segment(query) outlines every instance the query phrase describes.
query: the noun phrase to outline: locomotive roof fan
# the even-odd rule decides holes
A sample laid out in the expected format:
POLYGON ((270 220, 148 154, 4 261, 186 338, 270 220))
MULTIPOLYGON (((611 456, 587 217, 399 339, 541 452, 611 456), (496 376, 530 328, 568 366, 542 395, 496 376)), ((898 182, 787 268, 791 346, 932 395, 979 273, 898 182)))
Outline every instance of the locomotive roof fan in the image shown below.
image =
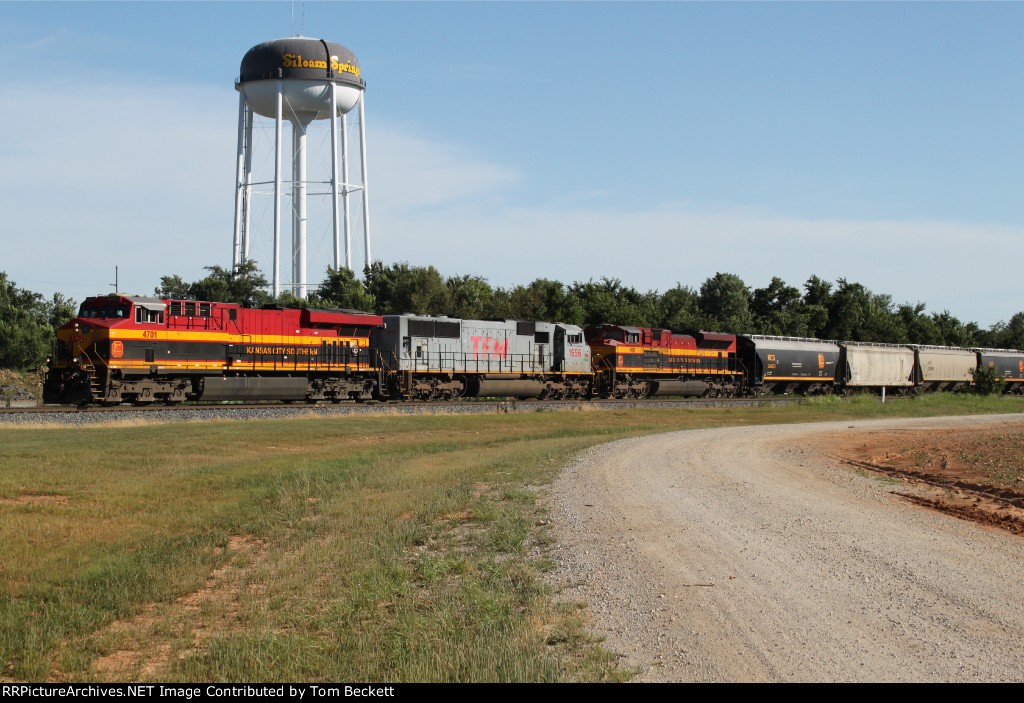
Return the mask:
POLYGON ((250 258, 253 218, 253 195, 269 192, 259 188, 273 185, 273 292, 276 297, 280 291, 280 248, 282 188, 289 185, 292 216, 292 294, 305 298, 307 291, 306 262, 307 186, 328 186, 328 190, 316 195, 328 195, 332 210, 334 268, 340 268, 340 231, 343 223, 345 238, 345 266, 352 269, 350 195, 361 192, 363 238, 366 266, 371 262, 365 140, 364 83, 355 54, 342 45, 324 40, 304 37, 291 37, 266 42, 253 47, 243 57, 235 86, 239 94, 239 104, 233 261, 235 267, 250 258), (330 119, 330 171, 324 180, 307 181, 307 132, 312 122, 330 119), (256 115, 274 120, 273 157, 273 180, 259 181, 253 178, 253 128, 256 115), (358 106, 360 181, 349 182, 349 160, 347 114, 358 106), (282 123, 285 119, 291 123, 291 176, 289 181, 282 173, 282 123))

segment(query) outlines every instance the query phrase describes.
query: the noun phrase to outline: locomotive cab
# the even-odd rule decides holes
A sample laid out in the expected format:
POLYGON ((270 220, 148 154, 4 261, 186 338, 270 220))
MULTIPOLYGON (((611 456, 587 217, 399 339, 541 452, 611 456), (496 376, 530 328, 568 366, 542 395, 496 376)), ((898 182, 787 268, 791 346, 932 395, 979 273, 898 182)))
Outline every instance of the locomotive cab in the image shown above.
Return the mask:
POLYGON ((57 330, 54 354, 48 361, 48 371, 44 386, 43 400, 47 403, 87 403, 102 399, 103 389, 116 366, 113 362, 124 355, 125 345, 124 338, 132 336, 125 331, 140 325, 155 327, 163 324, 166 305, 163 301, 151 298, 112 294, 87 298, 81 305, 77 316, 57 330))

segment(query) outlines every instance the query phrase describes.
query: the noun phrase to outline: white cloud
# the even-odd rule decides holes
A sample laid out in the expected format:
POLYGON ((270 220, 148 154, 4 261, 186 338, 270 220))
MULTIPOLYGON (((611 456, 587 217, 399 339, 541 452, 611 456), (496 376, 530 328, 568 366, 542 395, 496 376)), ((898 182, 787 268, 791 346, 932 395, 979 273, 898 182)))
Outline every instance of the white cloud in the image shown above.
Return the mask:
POLYGON ((493 201, 497 190, 517 184, 521 179, 521 174, 484 161, 459 144, 443 143, 409 134, 396 127, 385 126, 373 131, 368 138, 368 161, 372 169, 369 179, 373 195, 372 207, 378 203, 390 210, 401 212, 425 209, 483 198, 493 201))

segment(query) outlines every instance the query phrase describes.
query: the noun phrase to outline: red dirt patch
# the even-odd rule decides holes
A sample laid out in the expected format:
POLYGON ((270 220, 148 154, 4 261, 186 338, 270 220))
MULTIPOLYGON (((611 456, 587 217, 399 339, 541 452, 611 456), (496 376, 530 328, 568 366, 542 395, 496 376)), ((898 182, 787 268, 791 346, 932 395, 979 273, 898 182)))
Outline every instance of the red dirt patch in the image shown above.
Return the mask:
POLYGON ((70 500, 68 496, 60 495, 27 495, 29 494, 10 498, 0 498, 0 505, 35 505, 66 504, 70 500))
POLYGON ((247 536, 231 535, 226 549, 232 555, 226 563, 209 574, 203 587, 180 597, 170 604, 149 604, 137 615, 129 619, 115 622, 98 635, 119 637, 121 644, 118 649, 95 660, 95 672, 101 679, 112 680, 149 679, 165 675, 175 658, 182 659, 202 648, 213 633, 237 627, 241 612, 241 600, 245 577, 255 566, 254 560, 242 568, 236 563, 242 555, 255 559, 266 546, 260 541, 247 536), (162 636, 154 636, 154 631, 171 620, 180 642, 176 648, 162 636), (203 612, 206 605, 214 603, 219 606, 211 612, 203 612))
POLYGON ((851 436, 836 436, 825 451, 846 463, 863 470, 902 481, 914 486, 914 493, 898 493, 916 504, 987 525, 1024 535, 1024 423, 1019 427, 971 430, 904 430, 869 432, 851 436))

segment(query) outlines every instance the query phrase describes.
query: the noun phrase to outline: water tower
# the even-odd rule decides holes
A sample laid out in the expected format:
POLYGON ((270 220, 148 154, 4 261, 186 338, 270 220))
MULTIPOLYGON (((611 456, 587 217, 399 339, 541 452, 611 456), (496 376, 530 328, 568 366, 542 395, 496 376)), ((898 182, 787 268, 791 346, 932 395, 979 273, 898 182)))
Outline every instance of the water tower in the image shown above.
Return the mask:
POLYGON ((331 171, 326 180, 311 182, 329 184, 333 215, 334 267, 340 268, 340 234, 339 199, 342 205, 345 240, 345 266, 351 269, 351 232, 349 195, 361 191, 365 258, 367 266, 371 262, 366 167, 364 93, 365 87, 355 55, 344 46, 320 39, 293 37, 262 43, 249 50, 242 59, 239 78, 236 82, 239 98, 236 194, 233 262, 236 266, 248 259, 251 241, 251 218, 254 187, 271 185, 253 182, 253 114, 273 119, 275 123, 273 192, 274 201, 273 266, 273 292, 276 297, 280 291, 280 246, 282 186, 289 185, 292 216, 292 293, 305 298, 307 291, 306 262, 307 197, 307 172, 306 141, 307 129, 314 120, 331 120, 331 171), (346 116, 357 104, 359 109, 359 155, 361 178, 360 184, 349 184, 349 161, 346 116), (285 179, 282 173, 282 124, 286 119, 291 125, 291 179, 285 179))

